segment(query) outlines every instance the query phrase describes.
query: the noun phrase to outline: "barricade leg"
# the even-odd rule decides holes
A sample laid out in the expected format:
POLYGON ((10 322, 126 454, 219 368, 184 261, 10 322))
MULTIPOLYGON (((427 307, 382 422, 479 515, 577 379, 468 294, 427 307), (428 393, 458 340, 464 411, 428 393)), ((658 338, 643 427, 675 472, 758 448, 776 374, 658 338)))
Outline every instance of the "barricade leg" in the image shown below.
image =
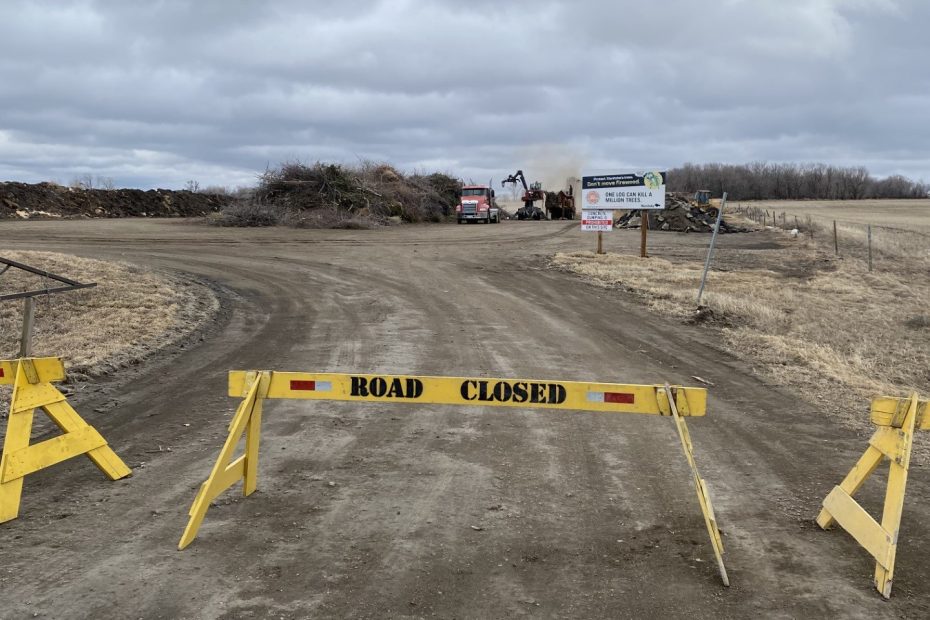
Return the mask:
MULTIPOLYGON (((858 491, 867 479, 881 463, 884 458, 883 453, 870 445, 838 487, 847 495, 851 497, 858 491)), ((827 509, 823 507, 816 520, 817 524, 823 529, 831 529, 836 523, 835 519, 827 509)))
POLYGON ((264 399, 258 396, 254 403, 250 420, 246 432, 245 459, 243 490, 243 496, 250 496, 257 489, 257 480, 262 413, 264 399))
POLYGON ((722 540, 718 527, 709 492, 706 483, 700 476, 693 454, 693 447, 688 429, 684 417, 680 416, 676 404, 676 400, 669 385, 665 384, 665 393, 687 461, 692 471, 695 488, 715 556, 722 582, 726 586, 730 585, 722 555, 724 551, 722 540))
POLYGON ((28 447, 29 443, 33 419, 33 409, 17 412, 11 409, 7 426, 2 459, 0 459, 0 523, 15 519, 18 515, 24 479, 21 475, 8 481, 3 474, 7 471, 11 455, 28 447))
POLYGON ((845 529, 876 561, 874 581, 877 590, 886 598, 890 598, 910 457, 918 415, 919 396, 914 392, 899 428, 892 426, 879 428, 870 439, 868 448, 840 485, 836 486, 823 501, 823 507, 816 520, 821 528, 828 529, 836 523, 845 529), (886 457, 891 461, 881 524, 873 518, 853 499, 853 495, 886 457))
POLYGON ((190 518, 178 546, 179 550, 184 549, 193 541, 197 534, 211 502, 223 492, 239 481, 243 481, 243 494, 247 496, 256 490, 262 402, 267 394, 270 372, 251 373, 247 380, 247 391, 234 416, 230 423, 228 437, 207 480, 202 484, 194 501, 189 513, 190 518), (233 456, 243 434, 247 435, 245 453, 234 460, 233 456))

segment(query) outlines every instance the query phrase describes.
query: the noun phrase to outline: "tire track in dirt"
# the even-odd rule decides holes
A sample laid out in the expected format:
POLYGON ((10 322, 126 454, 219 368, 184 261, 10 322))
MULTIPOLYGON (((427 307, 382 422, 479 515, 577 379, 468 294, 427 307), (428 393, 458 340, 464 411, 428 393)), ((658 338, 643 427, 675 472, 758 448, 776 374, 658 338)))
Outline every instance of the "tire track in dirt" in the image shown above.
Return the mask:
MULTIPOLYGON (((869 592, 870 562, 847 536, 812 530, 816 503, 864 448, 864 440, 821 419, 792 395, 763 384, 695 328, 656 319, 622 292, 599 289, 545 268, 545 255, 590 244, 571 224, 544 223, 495 227, 409 227, 377 232, 217 230, 181 222, 81 222, 79 237, 60 222, 16 227, 11 246, 40 247, 191 272, 219 284, 226 313, 205 341, 102 387, 122 390, 119 408, 94 420, 122 454, 149 461, 129 482, 106 484, 85 462, 64 464, 27 480, 23 518, 1 527, 0 600, 16 614, 176 617, 306 616, 339 617, 501 616, 596 617, 921 616, 930 598, 922 589, 924 522, 919 516, 928 485, 913 475, 893 600, 885 605, 869 592), (717 500, 734 587, 719 587, 683 457, 669 421, 625 416, 469 408, 274 402, 266 408, 259 492, 245 501, 230 490, 210 512, 198 540, 182 554, 174 550, 195 490, 216 457, 234 401, 225 397, 225 371, 234 367, 377 371, 643 382, 666 379, 688 383, 693 373, 715 380, 708 418, 691 423, 699 465, 717 500), (149 454, 149 441, 165 442, 173 452, 149 454)), ((639 237, 616 232, 609 243, 634 247, 639 237)), ((662 238, 661 247, 700 242, 683 236, 662 238)), ((79 410, 92 406, 103 395, 79 399, 79 410)))

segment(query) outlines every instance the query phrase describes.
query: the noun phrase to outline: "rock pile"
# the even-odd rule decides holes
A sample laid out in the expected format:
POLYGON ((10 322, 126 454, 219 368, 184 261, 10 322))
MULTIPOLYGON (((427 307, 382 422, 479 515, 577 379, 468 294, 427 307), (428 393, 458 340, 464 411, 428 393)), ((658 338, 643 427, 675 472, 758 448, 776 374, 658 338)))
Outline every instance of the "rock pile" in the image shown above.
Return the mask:
MULTIPOLYGON (((685 194, 677 193, 666 193, 666 208, 662 210, 647 211, 649 229, 654 230, 685 232, 712 232, 715 224, 717 208, 708 207, 704 210, 692 204, 687 198, 685 194)), ((641 224, 641 211, 630 211, 621 216, 615 225, 619 228, 638 228, 641 224)), ((720 233, 735 232, 743 232, 742 228, 730 225, 725 220, 721 220, 720 233)))

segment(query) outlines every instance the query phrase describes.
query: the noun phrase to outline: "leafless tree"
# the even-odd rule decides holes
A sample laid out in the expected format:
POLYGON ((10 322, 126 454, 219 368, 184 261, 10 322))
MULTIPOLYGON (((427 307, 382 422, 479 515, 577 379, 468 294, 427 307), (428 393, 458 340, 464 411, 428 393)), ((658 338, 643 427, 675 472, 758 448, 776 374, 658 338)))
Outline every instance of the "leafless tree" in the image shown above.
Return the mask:
POLYGON ((817 163, 811 164, 753 162, 743 165, 712 163, 696 165, 690 163, 669 171, 668 181, 670 190, 687 192, 708 189, 718 197, 725 190, 732 199, 741 200, 764 199, 826 199, 905 198, 926 197, 930 188, 927 184, 913 181, 898 175, 879 180, 871 176, 866 168, 860 166, 847 168, 817 163))

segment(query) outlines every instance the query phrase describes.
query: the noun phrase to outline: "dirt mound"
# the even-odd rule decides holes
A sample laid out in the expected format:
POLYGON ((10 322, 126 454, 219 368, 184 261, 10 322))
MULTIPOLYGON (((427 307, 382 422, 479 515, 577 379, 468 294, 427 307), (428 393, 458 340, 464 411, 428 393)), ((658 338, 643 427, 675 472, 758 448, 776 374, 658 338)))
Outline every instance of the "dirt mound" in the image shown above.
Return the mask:
MULTIPOLYGON (((648 225, 651 230, 657 230, 683 232, 712 232, 715 224, 717 211, 715 208, 709 208, 705 211, 698 208, 689 201, 684 193, 666 193, 666 208, 662 210, 648 211, 648 225)), ((617 228, 638 228, 641 224, 641 218, 640 211, 629 211, 617 220, 617 228)), ((725 220, 721 220, 720 233, 737 232, 746 232, 743 228, 728 224, 725 220)))
POLYGON ((96 217, 108 218, 125 217, 185 217, 202 216, 219 210, 231 202, 228 196, 197 193, 188 191, 121 189, 108 190, 100 189, 77 189, 50 183, 29 184, 16 182, 0 182, 0 219, 8 219, 96 217))

